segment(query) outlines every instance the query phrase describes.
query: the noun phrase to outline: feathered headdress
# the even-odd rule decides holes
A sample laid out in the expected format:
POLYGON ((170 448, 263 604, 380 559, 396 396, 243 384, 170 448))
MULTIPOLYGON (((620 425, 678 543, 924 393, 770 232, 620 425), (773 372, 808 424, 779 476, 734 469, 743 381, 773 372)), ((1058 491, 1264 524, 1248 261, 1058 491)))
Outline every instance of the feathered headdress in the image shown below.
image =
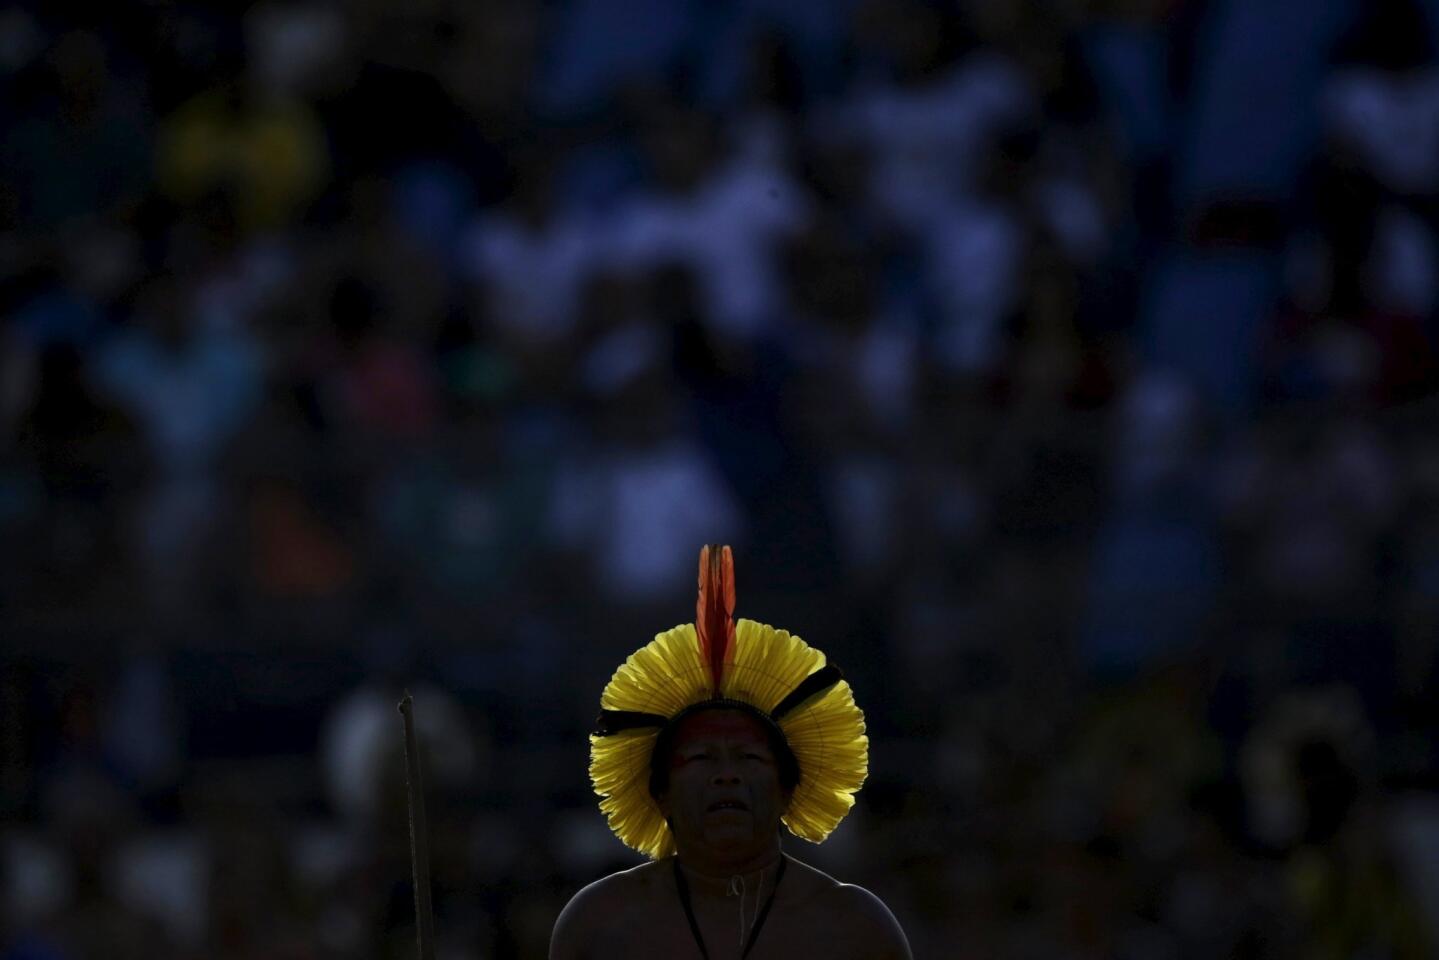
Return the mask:
POLYGON ((823 654, 792 634, 754 621, 734 619, 735 589, 732 551, 728 546, 706 546, 701 550, 696 621, 666 631, 628 657, 601 694, 601 711, 591 741, 590 776, 611 829, 627 845, 658 860, 676 850, 671 831, 649 790, 652 757, 660 733, 692 709, 721 705, 751 710, 778 728, 798 763, 800 778, 781 821, 793 834, 816 843, 823 841, 846 815, 867 775, 868 745, 863 716, 838 668, 828 664, 823 654))

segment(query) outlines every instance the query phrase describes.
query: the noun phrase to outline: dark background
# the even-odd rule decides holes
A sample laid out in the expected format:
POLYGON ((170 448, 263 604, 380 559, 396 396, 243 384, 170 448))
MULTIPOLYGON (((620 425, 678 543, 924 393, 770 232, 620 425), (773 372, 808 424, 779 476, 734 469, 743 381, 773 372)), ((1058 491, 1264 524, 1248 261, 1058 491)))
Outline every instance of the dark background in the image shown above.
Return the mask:
POLYGON ((96 12, 49 0, 0 6, 0 958, 390 958, 414 951, 396 697, 411 686, 426 743, 440 958, 542 957, 556 911, 581 884, 636 860, 608 834, 586 780, 587 730, 611 670, 657 631, 691 619, 698 545, 735 545, 741 614, 797 632, 845 667, 870 723, 873 770, 855 810, 826 845, 789 850, 884 897, 924 958, 1375 958, 1439 957, 1439 703, 1433 694, 1439 607, 1439 239, 1439 3, 1343 0, 413 0, 409 2, 109 3, 96 12))

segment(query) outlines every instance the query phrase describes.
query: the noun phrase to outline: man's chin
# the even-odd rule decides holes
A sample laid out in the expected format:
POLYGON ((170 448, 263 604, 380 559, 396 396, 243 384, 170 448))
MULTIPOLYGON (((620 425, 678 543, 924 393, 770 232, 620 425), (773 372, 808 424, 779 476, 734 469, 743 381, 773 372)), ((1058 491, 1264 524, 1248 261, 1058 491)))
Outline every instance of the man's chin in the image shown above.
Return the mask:
POLYGON ((765 846, 765 837, 756 834, 752 821, 738 822, 739 818, 735 818, 732 822, 714 822, 707 824, 703 834, 704 844, 715 854, 729 858, 744 859, 760 851, 765 846))

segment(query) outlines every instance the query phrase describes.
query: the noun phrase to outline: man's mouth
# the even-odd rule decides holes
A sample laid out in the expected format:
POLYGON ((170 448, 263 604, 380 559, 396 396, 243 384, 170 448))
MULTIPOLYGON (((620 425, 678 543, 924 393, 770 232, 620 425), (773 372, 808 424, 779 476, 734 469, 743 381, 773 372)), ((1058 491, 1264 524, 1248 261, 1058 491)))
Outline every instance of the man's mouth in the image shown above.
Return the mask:
POLYGON ((707 807, 707 812, 713 812, 725 810, 731 810, 748 811, 749 809, 746 803, 739 800, 729 799, 725 800, 719 800, 712 803, 707 807))

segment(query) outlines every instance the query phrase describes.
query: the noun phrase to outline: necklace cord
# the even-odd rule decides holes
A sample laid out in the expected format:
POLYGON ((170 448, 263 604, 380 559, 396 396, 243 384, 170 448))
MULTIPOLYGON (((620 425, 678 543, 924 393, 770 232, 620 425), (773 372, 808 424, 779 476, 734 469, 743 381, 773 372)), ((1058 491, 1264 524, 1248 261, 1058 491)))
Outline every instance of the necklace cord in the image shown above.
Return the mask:
MULTIPOLYGON (((731 879, 732 893, 737 892, 740 899, 738 917, 739 925, 736 944, 742 949, 746 930, 745 923, 745 908, 746 886, 743 876, 737 875, 731 879)), ((763 875, 761 872, 761 885, 763 875)))
MULTIPOLYGON (((678 895, 697 946, 704 960, 709 960, 709 955, 693 909, 689 887, 679 863, 678 856, 672 859, 674 874, 678 895)), ((753 948, 768 916, 787 866, 787 858, 781 853, 780 864, 774 886, 760 909, 741 954, 741 960, 745 960, 753 948)))

